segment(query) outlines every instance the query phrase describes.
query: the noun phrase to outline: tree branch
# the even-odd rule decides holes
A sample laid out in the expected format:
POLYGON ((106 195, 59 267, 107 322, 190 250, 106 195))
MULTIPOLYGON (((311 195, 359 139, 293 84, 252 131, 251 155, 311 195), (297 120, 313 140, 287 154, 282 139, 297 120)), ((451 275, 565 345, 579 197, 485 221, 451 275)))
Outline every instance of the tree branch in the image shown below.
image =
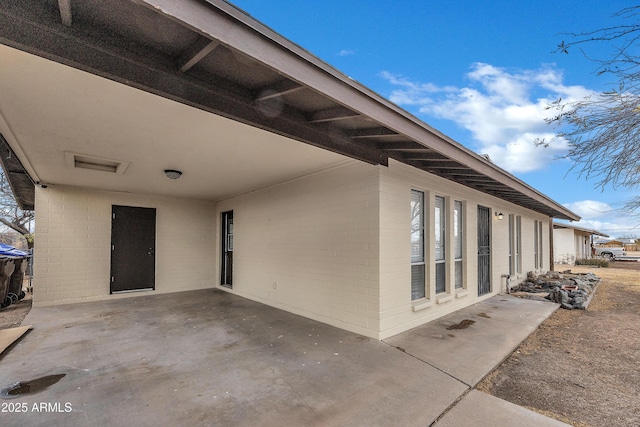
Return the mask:
MULTIPOLYGON (((587 178, 599 178, 596 186, 604 190, 608 186, 634 189, 640 187, 640 110, 640 57, 637 53, 640 46, 640 23, 637 22, 640 15, 640 6, 633 6, 620 11, 614 17, 627 20, 619 25, 606 27, 595 31, 571 34, 573 41, 559 43, 556 52, 568 53, 571 47, 579 48, 585 57, 597 64, 596 74, 606 73, 617 77, 617 87, 607 91, 589 96, 577 101, 558 100, 546 107, 556 115, 547 119, 547 123, 557 126, 559 130, 551 141, 537 140, 537 144, 547 146, 555 140, 562 140, 569 144, 570 148, 566 157, 574 162, 572 168, 587 178), (584 46, 606 42, 611 50, 608 59, 591 59, 583 50, 584 46)), ((628 212, 640 212, 640 198, 629 200, 625 207, 628 212)))
POLYGON ((26 230, 26 229, 12 223, 1 217, 0 218, 0 222, 6 226, 21 234, 25 236, 31 234, 30 231, 26 230))

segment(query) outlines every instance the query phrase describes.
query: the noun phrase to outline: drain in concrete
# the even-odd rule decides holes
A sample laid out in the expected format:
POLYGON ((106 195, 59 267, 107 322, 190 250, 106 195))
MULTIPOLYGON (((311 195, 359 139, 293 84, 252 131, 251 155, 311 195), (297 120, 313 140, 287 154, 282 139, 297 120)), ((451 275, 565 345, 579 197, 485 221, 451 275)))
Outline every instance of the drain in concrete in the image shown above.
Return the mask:
POLYGON ((475 321, 467 319, 463 319, 460 323, 452 325, 451 325, 445 329, 450 330, 465 329, 475 323, 475 321))
POLYGON ((67 374, 57 374, 42 377, 27 381, 14 383, 7 387, 0 390, 0 398, 7 399, 11 399, 26 395, 37 393, 46 389, 59 381, 67 374))

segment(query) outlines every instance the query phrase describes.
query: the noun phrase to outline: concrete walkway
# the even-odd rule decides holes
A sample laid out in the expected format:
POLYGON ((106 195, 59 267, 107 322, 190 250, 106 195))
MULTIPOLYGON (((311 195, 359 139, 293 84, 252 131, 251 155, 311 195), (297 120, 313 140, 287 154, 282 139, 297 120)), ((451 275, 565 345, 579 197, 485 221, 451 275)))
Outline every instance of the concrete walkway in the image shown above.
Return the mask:
POLYGON ((528 337, 543 321, 559 307, 555 304, 499 295, 388 339, 384 341, 463 383, 467 388, 462 398, 454 403, 438 419, 436 426, 566 426, 566 424, 539 414, 514 404, 473 389, 482 379, 510 355, 522 341, 528 337))
POLYGON ((0 401, 9 412, 0 414, 2 426, 131 426, 183 425, 196 426, 437 426, 564 425, 556 421, 472 389, 475 384, 503 360, 536 326, 557 308, 552 304, 501 296, 494 297, 429 324, 380 342, 332 327, 217 290, 205 290, 54 307, 34 308, 24 322, 34 329, 0 358, 0 388, 6 393, 16 382, 31 383, 31 392, 0 401), (466 329, 446 329, 451 325, 466 325, 466 329))

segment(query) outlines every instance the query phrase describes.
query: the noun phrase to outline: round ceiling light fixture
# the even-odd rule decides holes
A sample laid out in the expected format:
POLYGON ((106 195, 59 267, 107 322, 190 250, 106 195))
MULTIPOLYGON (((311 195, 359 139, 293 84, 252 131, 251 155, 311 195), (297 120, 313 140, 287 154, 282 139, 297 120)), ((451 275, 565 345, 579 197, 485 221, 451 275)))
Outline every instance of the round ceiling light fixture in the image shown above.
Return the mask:
POLYGON ((167 177, 174 180, 180 178, 180 177, 182 174, 182 172, 178 170, 168 169, 167 169, 163 171, 167 177))

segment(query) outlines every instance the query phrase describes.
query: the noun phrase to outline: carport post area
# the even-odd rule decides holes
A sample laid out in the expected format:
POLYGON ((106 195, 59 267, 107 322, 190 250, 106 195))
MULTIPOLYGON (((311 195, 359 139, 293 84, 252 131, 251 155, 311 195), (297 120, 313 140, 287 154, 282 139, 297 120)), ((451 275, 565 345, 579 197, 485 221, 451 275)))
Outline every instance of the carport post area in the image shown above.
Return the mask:
POLYGON ((459 312, 390 339, 386 344, 217 290, 202 290, 32 309, 26 320, 34 329, 0 359, 0 388, 51 375, 64 375, 58 382, 39 392, 0 402, 25 411, 2 414, 2 426, 43 425, 52 426, 139 425, 144 426, 169 425, 280 426, 284 425, 347 426, 430 425, 437 420, 444 425, 478 425, 477 413, 486 418, 494 406, 499 412, 493 425, 507 425, 514 420, 529 420, 538 425, 563 425, 524 409, 471 390, 471 386, 507 356, 519 342, 556 308, 553 304, 496 296, 459 312), (448 334, 445 326, 457 323, 461 317, 476 320, 469 328, 448 334), (459 366, 463 351, 470 366, 459 366))
POLYGON ((526 279, 528 271, 548 271, 551 219, 579 220, 577 215, 477 153, 456 142, 223 0, 113 0, 106 8, 101 0, 63 1, 0 1, 0 153, 0 160, 22 209, 36 209, 34 306, 38 307, 130 297, 133 290, 156 294, 216 288, 375 339, 387 338, 501 293, 507 274, 511 285, 526 279))

